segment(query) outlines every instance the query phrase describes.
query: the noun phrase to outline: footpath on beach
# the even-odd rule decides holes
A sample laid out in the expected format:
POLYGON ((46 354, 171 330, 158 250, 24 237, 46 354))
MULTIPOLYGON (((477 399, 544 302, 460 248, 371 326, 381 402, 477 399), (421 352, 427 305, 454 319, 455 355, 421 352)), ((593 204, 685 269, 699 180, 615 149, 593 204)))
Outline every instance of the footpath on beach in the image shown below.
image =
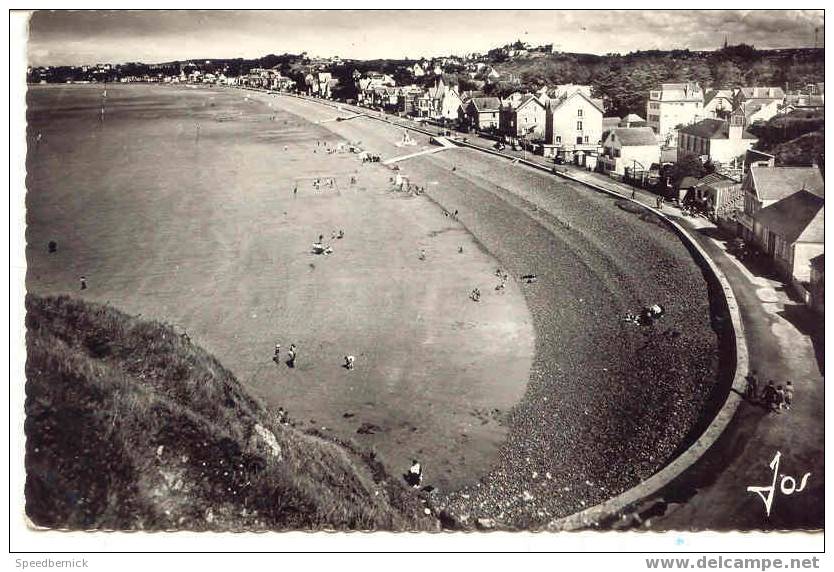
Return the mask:
MULTIPOLYGON (((822 452, 824 412, 821 339, 805 306, 791 300, 783 283, 750 269, 726 252, 725 241, 713 224, 704 219, 684 216, 678 208, 664 203, 662 214, 656 210, 656 195, 579 168, 555 165, 543 158, 519 151, 495 151, 491 139, 469 135, 455 143, 500 157, 517 165, 521 163, 639 203, 681 228, 725 280, 740 323, 736 329, 743 347, 731 393, 721 414, 720 429, 688 460, 686 451, 677 459, 685 459, 685 464, 656 487, 640 485, 616 505, 597 510, 592 518, 569 518, 553 524, 555 528, 574 528, 592 525, 615 527, 650 526, 654 529, 688 529, 693 521, 709 529, 779 529, 791 522, 807 529, 822 526, 823 507, 813 500, 822 494, 824 475, 822 452), (772 379, 780 383, 790 379, 797 388, 792 410, 771 415, 760 405, 743 400, 743 377, 750 371, 757 371, 762 384, 772 379), (798 478, 810 471, 807 488, 790 496, 776 494, 769 516, 759 496, 746 490, 750 486, 770 484, 771 471, 769 465, 778 452, 784 473, 798 478)), ((356 108, 366 117, 432 135, 430 131, 406 120, 356 108)), ((346 111, 355 109, 349 106, 306 97, 302 98, 346 111)))

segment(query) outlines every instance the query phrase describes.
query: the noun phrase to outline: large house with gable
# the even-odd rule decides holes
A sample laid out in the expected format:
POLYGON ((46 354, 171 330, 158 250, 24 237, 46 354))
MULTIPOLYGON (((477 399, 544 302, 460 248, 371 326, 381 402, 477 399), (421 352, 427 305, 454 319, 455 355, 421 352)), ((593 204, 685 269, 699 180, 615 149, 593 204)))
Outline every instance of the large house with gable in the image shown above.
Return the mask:
POLYGON ((585 158, 597 155, 601 146, 603 131, 603 101, 591 97, 589 90, 576 89, 572 91, 557 92, 547 100, 545 112, 545 134, 544 153, 546 157, 560 158, 567 162, 575 162, 586 165, 585 158))

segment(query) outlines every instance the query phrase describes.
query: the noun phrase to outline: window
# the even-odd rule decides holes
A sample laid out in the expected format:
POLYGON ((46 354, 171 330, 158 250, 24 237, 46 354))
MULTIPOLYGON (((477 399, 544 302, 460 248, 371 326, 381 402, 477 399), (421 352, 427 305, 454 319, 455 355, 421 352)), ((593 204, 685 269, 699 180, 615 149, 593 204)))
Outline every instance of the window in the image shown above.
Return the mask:
POLYGON ((582 136, 577 136, 576 139, 576 144, 578 145, 582 144, 583 139, 582 136))
POLYGON ((577 121, 577 129, 578 131, 582 131, 583 127, 583 125, 582 121, 577 121))
POLYGON ((586 135, 584 137, 584 143, 587 144, 589 143, 589 137, 590 136, 586 135))
POLYGON ((561 142, 561 136, 556 136, 555 141, 555 143, 560 144, 561 142))
POLYGON ((578 109, 577 111, 577 115, 578 117, 582 117, 583 115, 583 111, 582 109, 578 109))

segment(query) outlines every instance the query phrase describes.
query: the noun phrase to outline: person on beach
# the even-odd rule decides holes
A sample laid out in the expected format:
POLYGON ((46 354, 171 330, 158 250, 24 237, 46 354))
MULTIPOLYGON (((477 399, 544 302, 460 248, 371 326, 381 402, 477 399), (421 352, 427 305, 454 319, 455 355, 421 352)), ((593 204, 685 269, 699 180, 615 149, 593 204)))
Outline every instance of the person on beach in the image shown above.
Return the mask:
POLYGON ((344 362, 344 367, 349 370, 353 370, 354 369, 355 361, 355 356, 349 355, 345 355, 344 358, 345 364, 344 362))
POLYGON ((293 368, 295 367, 295 363, 297 355, 297 349, 295 344, 291 344, 288 351, 288 358, 286 363, 288 367, 293 368))
POLYGON ((751 401, 755 401, 757 397, 758 393, 758 381, 755 369, 746 376, 747 387, 746 385, 746 397, 751 401))
POLYGON ((420 253, 419 257, 418 255, 419 260, 424 261, 426 260, 426 253, 424 249, 421 249, 420 253))
POLYGON ((411 487, 415 488, 419 488, 422 483, 423 475, 422 468, 420 464, 417 460, 412 460, 412 464, 405 476, 405 480, 411 487))
POLYGON ((463 248, 464 247, 460 246, 458 248, 458 253, 461 254, 464 252, 463 248))
POLYGON ((788 380, 784 389, 784 399, 785 409, 790 411, 792 403, 794 392, 794 387, 791 381, 788 380))
POLYGON ((82 290, 86 290, 87 288, 87 282, 85 276, 81 276, 80 279, 80 289, 82 290))
POLYGON ((278 363, 280 359, 280 350, 281 348, 280 343, 276 343, 275 345, 273 359, 274 362, 278 363))
POLYGON ((481 293, 479 289, 480 288, 474 288, 471 293, 470 298, 475 302, 479 302, 481 297, 481 293))
POLYGON ((298 187, 297 182, 294 186, 293 191, 294 198, 296 195, 297 197, 298 187))
POLYGON ((641 317, 645 323, 650 324, 662 317, 665 313, 665 310, 662 305, 658 304, 653 304, 653 305, 645 307, 643 309, 641 317))

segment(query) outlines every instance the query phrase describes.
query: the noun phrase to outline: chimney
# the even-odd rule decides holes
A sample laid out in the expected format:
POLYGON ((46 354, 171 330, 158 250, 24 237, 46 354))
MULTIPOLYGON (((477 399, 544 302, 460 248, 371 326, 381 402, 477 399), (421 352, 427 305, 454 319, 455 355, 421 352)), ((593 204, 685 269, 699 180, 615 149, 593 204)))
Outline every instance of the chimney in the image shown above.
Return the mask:
POLYGON ((728 138, 731 140, 741 140, 744 131, 745 117, 743 113, 735 113, 731 115, 730 120, 728 134, 728 138))

